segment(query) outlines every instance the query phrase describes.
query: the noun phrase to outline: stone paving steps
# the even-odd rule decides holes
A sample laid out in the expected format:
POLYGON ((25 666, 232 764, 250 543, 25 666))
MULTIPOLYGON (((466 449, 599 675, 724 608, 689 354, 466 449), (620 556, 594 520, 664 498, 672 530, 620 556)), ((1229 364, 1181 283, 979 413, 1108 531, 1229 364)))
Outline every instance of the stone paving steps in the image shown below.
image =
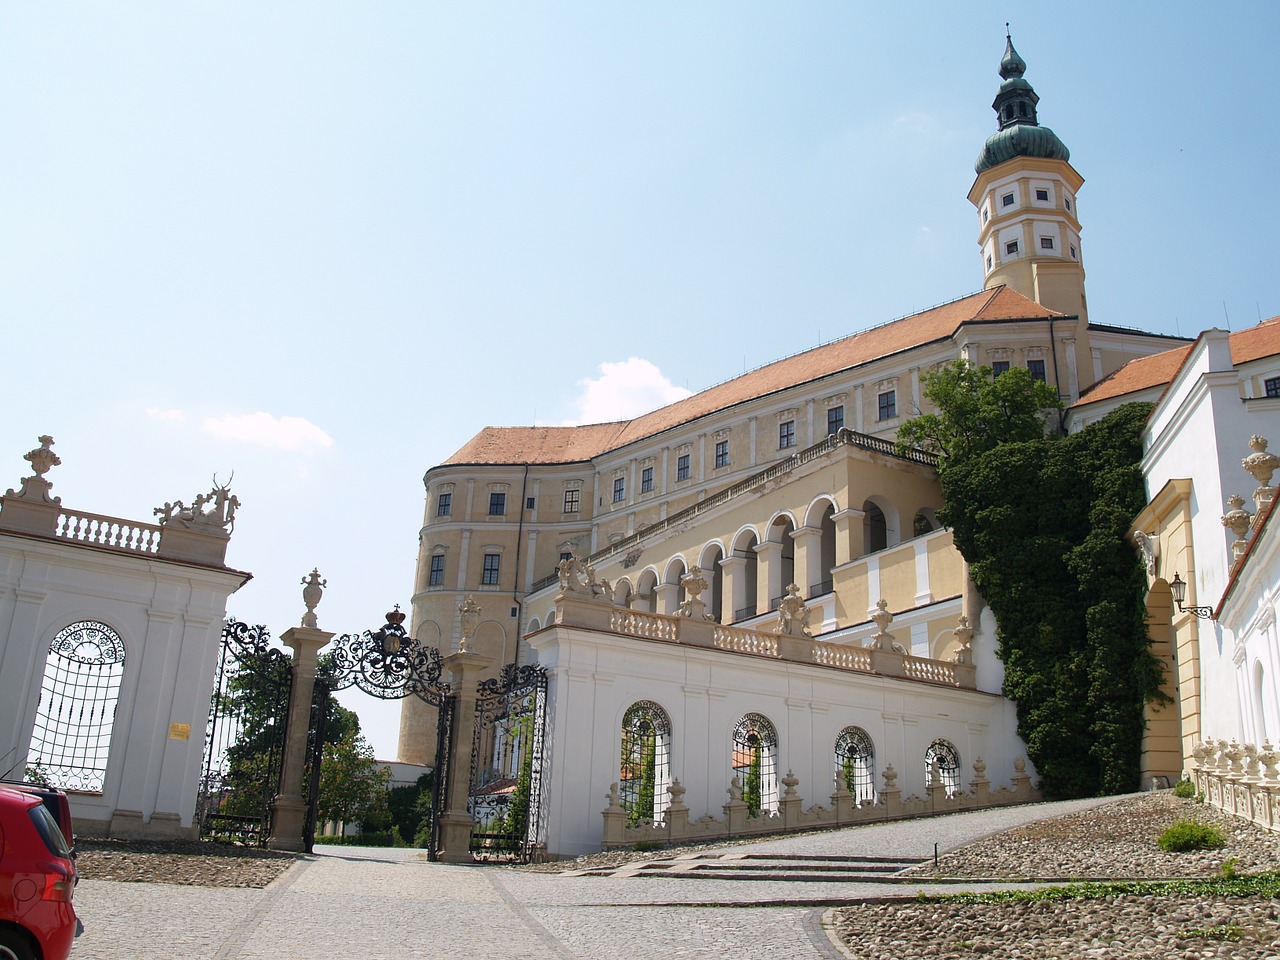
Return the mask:
POLYGON ((629 877, 778 882, 907 882, 907 878, 897 879, 901 872, 922 862, 918 859, 865 856, 819 856, 754 854, 717 854, 699 853, 667 860, 642 861, 610 868, 575 871, 563 876, 629 877))

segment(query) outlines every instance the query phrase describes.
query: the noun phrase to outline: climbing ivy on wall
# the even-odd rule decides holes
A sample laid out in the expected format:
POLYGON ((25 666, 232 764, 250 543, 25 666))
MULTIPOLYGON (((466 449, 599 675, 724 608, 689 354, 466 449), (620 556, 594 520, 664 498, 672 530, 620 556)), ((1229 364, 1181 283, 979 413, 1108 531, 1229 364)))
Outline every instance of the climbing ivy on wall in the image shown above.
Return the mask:
MULTIPOLYGON (((1144 703, 1167 699, 1160 691, 1161 667, 1150 651, 1144 619, 1145 576, 1134 549, 1123 538, 1146 499, 1140 470, 1141 434, 1150 404, 1128 404, 1075 435, 1004 441, 999 438, 944 456, 939 472, 945 508, 940 517, 953 531, 956 545, 969 564, 971 578, 999 621, 998 653, 1005 666, 1004 693, 1017 704, 1019 731, 1051 797, 1075 797, 1131 791, 1138 787, 1144 703)), ((986 389, 1021 370, 994 378, 986 368, 972 368, 966 385, 945 370, 926 383, 926 396, 943 379, 946 390, 986 389)), ((1025 391, 1022 402, 1037 404, 1035 391, 1025 391)), ((948 414, 941 403, 933 427, 948 414)), ((966 411, 980 405, 970 398, 962 405, 966 411)), ((923 439, 907 430, 903 439, 923 439)))

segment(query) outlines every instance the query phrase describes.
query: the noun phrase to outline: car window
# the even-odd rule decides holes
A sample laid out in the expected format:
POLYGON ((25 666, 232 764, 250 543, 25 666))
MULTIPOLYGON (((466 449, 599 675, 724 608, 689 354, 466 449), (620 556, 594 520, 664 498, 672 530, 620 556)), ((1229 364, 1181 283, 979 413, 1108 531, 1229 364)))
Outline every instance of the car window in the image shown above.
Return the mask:
POLYGON ((28 814, 50 852, 59 857, 66 859, 71 859, 71 852, 60 829, 52 816, 43 805, 38 805, 29 809, 28 814))

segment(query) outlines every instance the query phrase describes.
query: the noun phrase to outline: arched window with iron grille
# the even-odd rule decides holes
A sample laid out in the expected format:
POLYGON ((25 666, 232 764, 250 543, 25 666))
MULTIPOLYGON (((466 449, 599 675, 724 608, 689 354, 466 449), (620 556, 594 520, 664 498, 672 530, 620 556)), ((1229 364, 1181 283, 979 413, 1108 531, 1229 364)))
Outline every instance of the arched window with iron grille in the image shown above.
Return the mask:
POLYGON ((835 774, 842 777, 846 788, 853 796, 858 805, 873 804, 875 800, 875 767, 873 742, 865 730, 856 726, 848 726, 842 730, 835 743, 835 774))
POLYGON ((948 796, 952 796, 960 791, 960 759, 956 747, 948 740, 940 738, 933 741, 927 749, 924 756, 925 766, 926 784, 933 784, 935 762, 939 776, 948 796))
POLYGON ((670 799, 667 790, 670 782, 671 721, 665 710, 653 701, 643 700, 631 705, 623 716, 619 789, 628 824, 635 825, 643 821, 661 822, 670 799))
POLYGON ((100 792, 103 788, 125 660, 125 643, 112 628, 98 621, 79 621, 64 628, 53 638, 47 658, 27 762, 28 767, 37 768, 52 784, 67 789, 100 792))
POLYGON ((755 816, 762 812, 775 812, 778 807, 777 748, 778 740, 775 728, 769 719, 757 713, 748 713, 739 720, 734 728, 732 750, 732 767, 742 786, 742 799, 748 804, 748 815, 755 816))

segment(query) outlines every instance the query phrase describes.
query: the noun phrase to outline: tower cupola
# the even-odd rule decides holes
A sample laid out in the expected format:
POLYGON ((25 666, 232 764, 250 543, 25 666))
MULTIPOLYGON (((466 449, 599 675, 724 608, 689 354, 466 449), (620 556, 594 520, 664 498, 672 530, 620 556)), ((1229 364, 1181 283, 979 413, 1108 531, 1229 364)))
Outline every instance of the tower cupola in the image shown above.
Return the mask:
POLYGON ((992 104, 998 119, 998 131, 989 138, 975 164, 975 171, 979 173, 1015 157, 1032 157, 1068 161, 1070 156, 1069 150, 1052 130, 1039 124, 1037 113, 1038 96, 1029 82, 1024 79, 1026 64, 1013 47, 1011 36, 1007 34, 1006 49, 1001 61, 999 73, 1003 81, 992 104))

